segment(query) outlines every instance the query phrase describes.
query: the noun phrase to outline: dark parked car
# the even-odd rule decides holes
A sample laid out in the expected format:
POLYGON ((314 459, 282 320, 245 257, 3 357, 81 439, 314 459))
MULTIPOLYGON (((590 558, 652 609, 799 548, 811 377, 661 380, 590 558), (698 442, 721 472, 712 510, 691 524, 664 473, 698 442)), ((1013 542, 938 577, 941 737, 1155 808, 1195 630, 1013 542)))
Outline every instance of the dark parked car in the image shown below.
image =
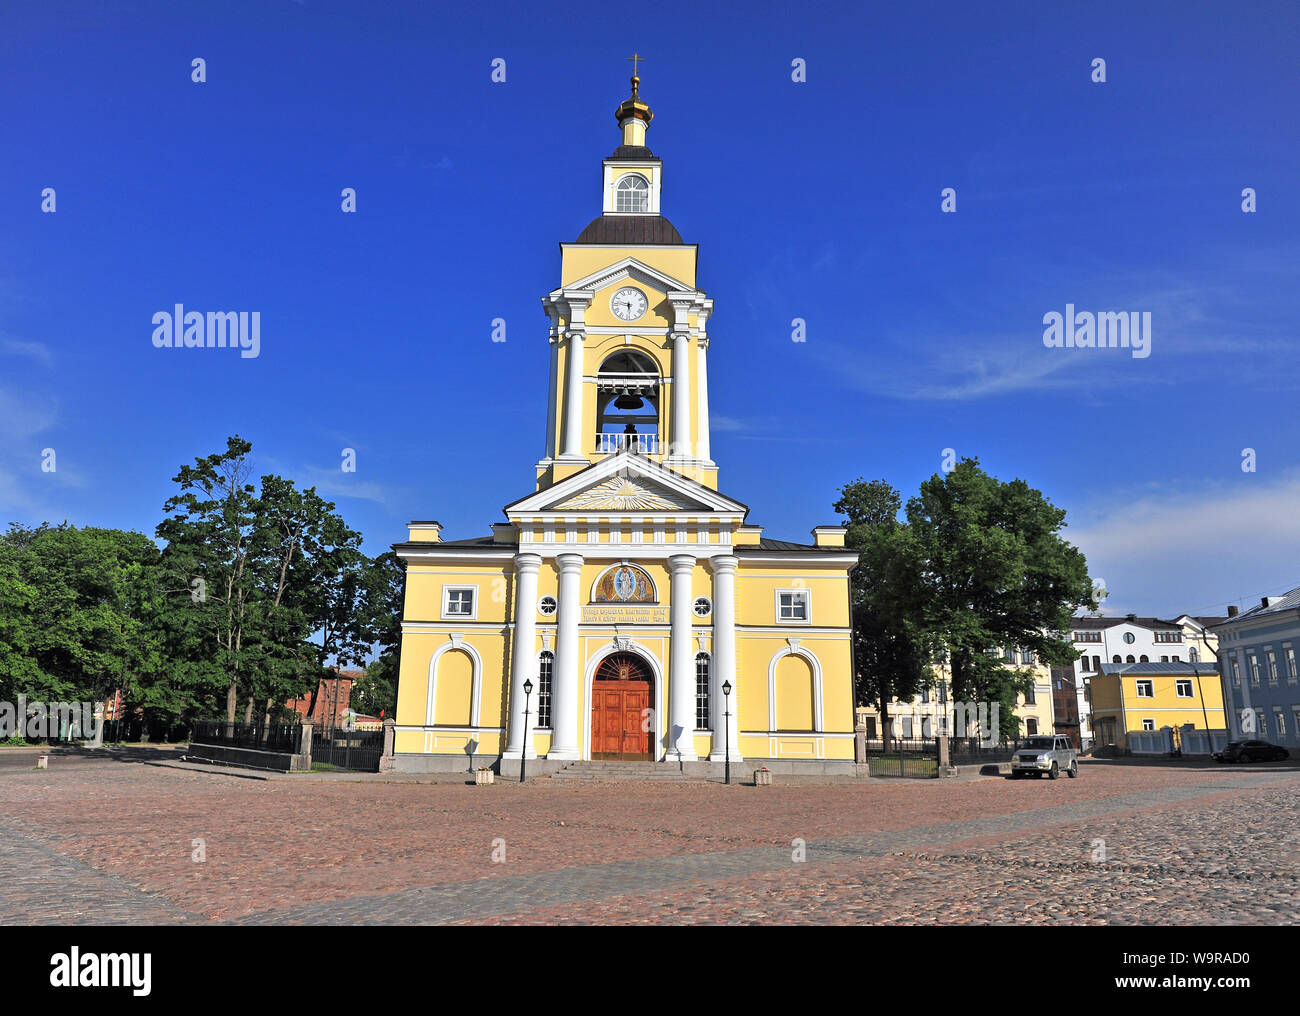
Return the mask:
POLYGON ((1283 747, 1259 740, 1229 742, 1222 751, 1215 752, 1213 757, 1220 763, 1247 763, 1257 761, 1280 761, 1289 758, 1289 751, 1283 747))

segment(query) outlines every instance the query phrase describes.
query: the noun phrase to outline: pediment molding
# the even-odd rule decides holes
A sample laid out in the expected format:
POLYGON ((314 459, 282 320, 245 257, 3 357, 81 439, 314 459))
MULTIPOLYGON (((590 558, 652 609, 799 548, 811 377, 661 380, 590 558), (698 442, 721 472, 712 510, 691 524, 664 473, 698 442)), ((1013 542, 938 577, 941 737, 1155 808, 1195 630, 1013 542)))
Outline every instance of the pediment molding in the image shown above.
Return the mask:
POLYGON ((550 293, 551 300, 564 298, 571 293, 593 293, 626 280, 631 280, 667 294, 679 294, 702 298, 703 294, 694 287, 645 264, 633 257, 628 257, 550 293))
POLYGON ((506 506, 505 513, 509 519, 552 514, 635 513, 639 515, 658 513, 673 515, 688 513, 694 516, 721 515, 740 521, 748 512, 748 507, 656 462, 624 451, 610 456, 554 485, 506 506))

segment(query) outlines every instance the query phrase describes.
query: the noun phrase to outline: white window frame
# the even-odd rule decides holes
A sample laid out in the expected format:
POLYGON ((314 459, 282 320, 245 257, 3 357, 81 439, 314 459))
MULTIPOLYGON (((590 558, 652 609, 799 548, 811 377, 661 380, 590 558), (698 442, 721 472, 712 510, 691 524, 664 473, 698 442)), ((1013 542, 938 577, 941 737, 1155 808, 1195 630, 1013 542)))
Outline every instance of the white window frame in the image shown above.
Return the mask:
POLYGON ((774 593, 774 612, 777 625, 811 625, 811 590, 806 587, 792 588, 777 589, 774 593), (784 593, 802 597, 805 609, 805 616, 801 618, 783 618, 781 608, 781 598, 784 593))
POLYGON ((649 179, 638 171, 621 174, 614 183, 613 210, 616 214, 631 215, 650 215, 652 185, 649 179), (641 209, 620 208, 620 198, 625 194, 640 194, 644 199, 644 205, 641 209), (639 181, 644 184, 644 188, 638 188, 634 186, 623 187, 625 183, 631 184, 632 181, 639 181))
POLYGON ((1141 720, 1142 726, 1142 730, 1145 732, 1151 732, 1155 731, 1155 723, 1154 719, 1148 718, 1144 718, 1141 720))
POLYGON ((478 584, 444 584, 443 589, 441 618, 445 620, 476 620, 479 601, 478 584), (463 592, 468 590, 471 594, 471 611, 467 613, 454 613, 449 610, 452 592, 463 592))
POLYGON ((552 730, 554 699, 554 650, 544 649, 537 654, 538 670, 536 710, 534 714, 537 718, 538 723, 534 730, 545 731, 552 730), (547 699, 546 703, 547 717, 547 723, 541 724, 542 703, 544 684, 543 686, 542 663, 544 657, 549 657, 550 675, 548 680, 549 686, 546 690, 547 699))
POLYGON ((1142 698, 1154 698, 1154 689, 1153 680, 1149 679, 1137 679, 1135 683, 1135 697, 1142 698), (1143 690, 1145 686, 1146 691, 1143 690))
POLYGON ((1192 679, 1176 679, 1176 695, 1180 698, 1195 698, 1193 683, 1192 679), (1184 688, 1187 690, 1184 694, 1184 688))
POLYGON ((558 610, 558 603, 557 598, 549 594, 539 597, 537 605, 537 612, 545 617, 551 617, 555 616, 558 610), (547 610, 542 608, 548 601, 551 609, 547 610))
POLYGON ((1300 677, 1297 673, 1297 665, 1294 648, 1291 643, 1283 643, 1283 651, 1288 671, 1288 681, 1294 683, 1300 677))
POLYGON ((1279 676, 1277 664, 1276 651, 1271 648, 1266 650, 1269 674, 1269 683, 1278 683, 1279 676))

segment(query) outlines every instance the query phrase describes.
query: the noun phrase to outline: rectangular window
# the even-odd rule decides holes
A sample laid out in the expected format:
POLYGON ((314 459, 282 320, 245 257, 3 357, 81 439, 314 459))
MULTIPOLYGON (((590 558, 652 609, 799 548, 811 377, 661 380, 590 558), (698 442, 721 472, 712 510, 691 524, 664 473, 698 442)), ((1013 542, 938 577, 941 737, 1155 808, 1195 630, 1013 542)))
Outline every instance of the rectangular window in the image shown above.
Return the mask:
POLYGON ((1251 673, 1251 680, 1253 684, 1260 684, 1260 669, 1257 656, 1252 652, 1249 656, 1249 665, 1251 673))
POLYGON ((1288 675, 1288 681, 1293 682, 1297 681, 1298 676, 1295 653, 1293 647, 1288 643, 1284 643, 1283 648, 1286 659, 1288 675))
POLYGON ((474 618, 475 587, 466 587, 444 586, 443 618, 474 618))
POLYGON ((1156 632, 1153 640, 1157 643, 1180 643, 1184 640, 1181 632, 1156 632))
POLYGON ((1004 649, 1002 654, 1004 662, 1016 663, 1016 651, 1013 649, 1004 649))
POLYGON ((1153 697, 1153 682, 1150 680, 1136 680, 1136 696, 1149 698, 1153 697))
POLYGON ((1257 723, 1257 727, 1256 734, 1258 738, 1263 738, 1268 734, 1265 714, 1263 709, 1256 709, 1257 723))
POLYGON ((1145 718, 1142 721, 1142 731, 1155 731, 1155 719, 1145 718))
POLYGON ((809 618, 809 590, 778 590, 777 595, 777 622, 807 622, 809 618))
POLYGON ((1026 721, 1026 731, 1029 736, 1037 735, 1038 731, 1038 722, 1036 718, 1028 718, 1026 721))
POLYGON ((1025 691, 1025 705, 1036 705, 1035 689, 1032 685, 1025 691))
POLYGON ((1162 655, 1161 658, 1161 662, 1169 662, 1169 658, 1168 655, 1162 655))
POLYGON ((711 728, 710 707, 710 656, 706 653, 701 653, 696 656, 696 730, 707 730, 711 728))
POLYGON ((1176 688, 1177 696, 1181 698, 1193 698, 1193 682, 1189 679, 1178 679, 1176 682, 1176 688))
POLYGON ((1285 738, 1287 732, 1284 714, 1281 710, 1275 710, 1275 717, 1276 733, 1279 739, 1285 738))
POLYGON ((1230 658, 1232 680, 1234 685, 1240 685, 1240 673, 1237 659, 1234 657, 1230 658))
POLYGON ((1267 651, 1269 678, 1270 682, 1275 683, 1278 681, 1278 672, 1276 654, 1274 650, 1271 649, 1267 651))
POLYGON ((540 654, 539 661, 538 694, 537 711, 537 725, 541 728, 551 728, 551 710, 554 655, 548 651, 544 651, 540 654))

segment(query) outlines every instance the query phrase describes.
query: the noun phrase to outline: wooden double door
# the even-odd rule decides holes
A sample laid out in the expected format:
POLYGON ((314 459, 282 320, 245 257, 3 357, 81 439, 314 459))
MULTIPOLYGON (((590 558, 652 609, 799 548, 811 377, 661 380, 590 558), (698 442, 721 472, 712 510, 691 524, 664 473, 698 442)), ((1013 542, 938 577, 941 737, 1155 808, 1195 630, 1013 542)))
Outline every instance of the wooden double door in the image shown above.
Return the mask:
POLYGON ((653 681, 649 668, 641 658, 631 653, 620 653, 609 656, 601 662, 593 682, 592 705, 592 759, 654 760, 652 745, 654 725, 651 706, 653 681))

